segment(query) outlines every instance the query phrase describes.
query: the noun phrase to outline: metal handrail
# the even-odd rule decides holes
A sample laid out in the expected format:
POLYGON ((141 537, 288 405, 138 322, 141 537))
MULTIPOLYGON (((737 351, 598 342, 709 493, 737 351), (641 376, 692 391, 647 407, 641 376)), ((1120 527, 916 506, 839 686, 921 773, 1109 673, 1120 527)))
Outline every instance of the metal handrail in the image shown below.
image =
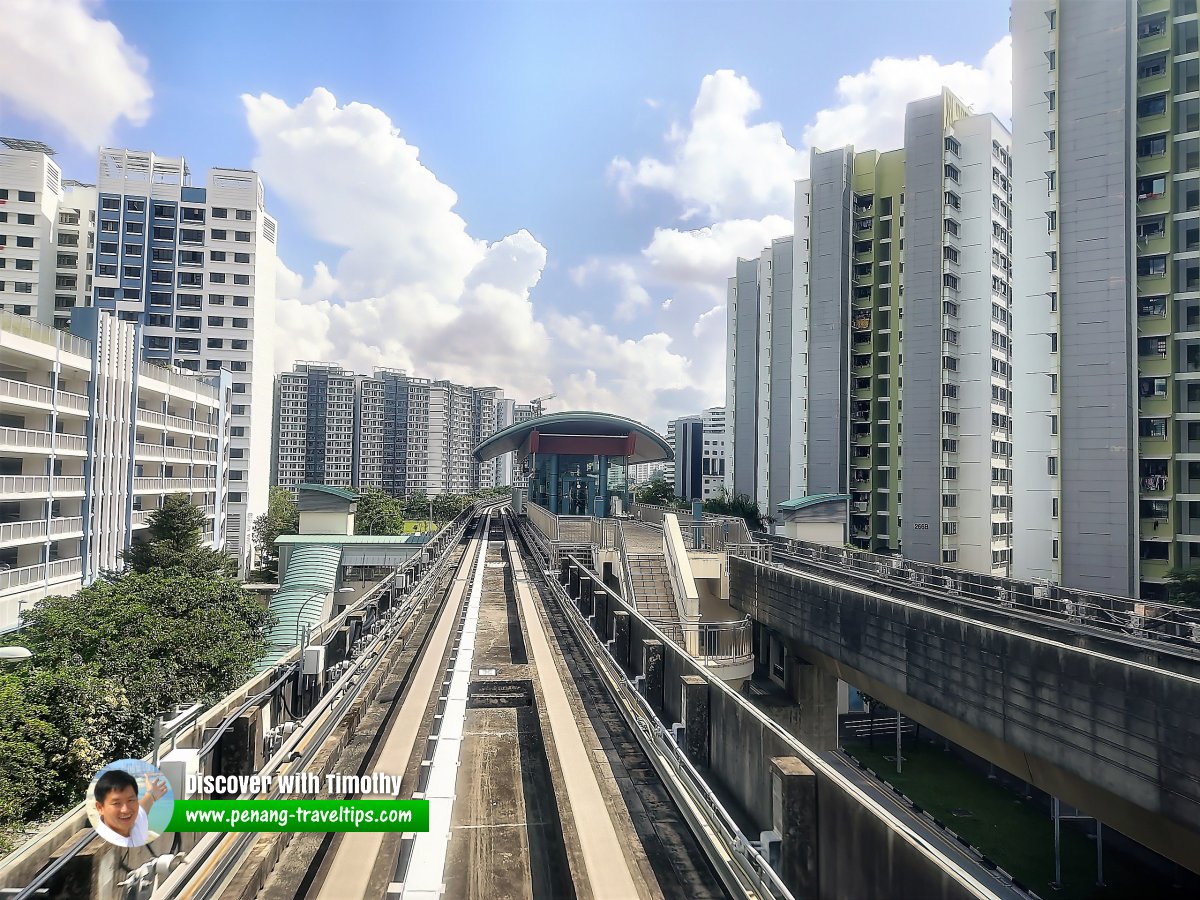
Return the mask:
POLYGON ((977 602, 1004 610, 1031 613, 1065 621, 1072 625, 1089 625, 1136 638, 1193 647, 1200 647, 1200 610, 1082 591, 1044 582, 1025 582, 998 576, 984 575, 892 556, 828 546, 773 536, 768 538, 772 549, 765 559, 756 559, 731 549, 730 556, 742 556, 753 561, 801 571, 805 565, 836 568, 844 578, 870 581, 873 588, 892 586, 911 591, 935 592, 949 598, 977 602))

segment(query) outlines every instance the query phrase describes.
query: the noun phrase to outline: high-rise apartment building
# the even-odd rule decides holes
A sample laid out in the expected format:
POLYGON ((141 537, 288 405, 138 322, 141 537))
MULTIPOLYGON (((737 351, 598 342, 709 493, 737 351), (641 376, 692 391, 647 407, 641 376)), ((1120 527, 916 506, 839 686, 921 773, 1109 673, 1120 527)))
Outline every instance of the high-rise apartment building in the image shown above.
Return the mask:
POLYGON ((326 363, 298 362, 292 372, 279 373, 276 378, 274 427, 276 448, 273 458, 272 484, 290 488, 307 483, 347 486, 355 484, 356 393, 358 380, 354 373, 326 363))
POLYGON ((674 464, 667 467, 673 477, 668 479, 675 489, 676 495, 686 500, 709 500, 719 496, 724 487, 725 471, 725 411, 723 406, 707 409, 702 415, 684 417, 670 421, 668 425, 668 442, 674 451, 674 464))
POLYGON ((74 312, 71 332, 56 329, 27 317, 0 312, 0 630, 15 627, 21 607, 51 594, 70 593, 106 572, 122 568, 121 555, 168 494, 183 493, 206 512, 205 540, 213 547, 223 546, 227 499, 232 379, 227 371, 203 378, 148 363, 144 357, 138 327, 103 311, 85 309, 74 312))
POLYGON ((60 168, 53 160, 54 150, 40 142, 0 137, 0 309, 21 315, 32 316, 60 328, 68 328, 72 308, 89 305, 94 258, 96 187, 63 178, 60 168))
POLYGON ((1153 599, 1163 597, 1167 572, 1200 564, 1200 400, 1200 99, 1196 0, 1094 3, 1077 0, 1015 0, 1012 11, 1016 206, 1022 218, 1015 230, 1016 292, 1015 471, 1021 494, 1014 574, 1096 591, 1153 599))
POLYGON ((740 260, 730 285, 727 407, 732 490, 753 496, 768 513, 789 498, 827 494, 850 494, 849 540, 863 549, 899 551, 914 559, 1003 575, 1011 563, 1011 347, 1010 340, 1012 191, 1010 137, 991 114, 973 114, 947 90, 907 105, 904 149, 893 151, 813 150, 810 178, 797 184, 795 237, 775 241, 758 260, 740 260))
POLYGON ((271 462, 271 426, 269 414, 272 403, 275 293, 276 221, 264 210, 262 181, 253 171, 222 168, 210 169, 205 187, 193 186, 185 159, 105 147, 99 155, 95 269, 92 288, 94 306, 114 310, 121 319, 140 323, 147 359, 197 373, 232 372, 233 381, 229 512, 226 521, 226 547, 246 565, 250 561, 252 520, 266 508, 271 462))
MULTIPOLYGON (((798 292, 793 290, 793 269, 796 252, 806 258, 806 248, 795 251, 791 236, 778 238, 756 259, 738 259, 735 276, 729 280, 727 310, 727 392, 725 410, 726 490, 732 495, 745 495, 754 499, 765 514, 777 507, 779 503, 804 494, 807 446, 804 428, 808 414, 807 285, 801 281, 798 292)), ((797 222, 803 222, 807 211, 797 210, 797 222)), ((798 191, 798 199, 808 195, 798 191)))
POLYGON ((509 408, 500 389, 493 387, 477 388, 409 376, 403 371, 381 368, 371 376, 360 376, 330 363, 300 362, 290 372, 277 375, 275 395, 275 447, 273 455, 274 483, 288 488, 305 483, 378 487, 393 495, 465 493, 496 486, 499 469, 494 466, 475 462, 471 454, 475 446, 501 427, 509 408))

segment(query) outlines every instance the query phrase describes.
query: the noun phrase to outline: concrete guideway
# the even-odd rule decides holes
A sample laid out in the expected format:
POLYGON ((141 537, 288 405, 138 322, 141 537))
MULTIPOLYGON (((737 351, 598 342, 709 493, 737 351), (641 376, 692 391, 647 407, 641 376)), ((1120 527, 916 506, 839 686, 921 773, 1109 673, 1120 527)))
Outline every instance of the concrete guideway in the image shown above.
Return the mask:
POLYGON ((645 895, 645 885, 639 890, 614 825, 588 752, 584 745, 550 647, 550 641, 531 594, 519 550, 506 528, 506 538, 515 586, 534 661, 540 676, 548 710, 554 741, 567 790, 586 869, 586 879, 596 900, 624 900, 645 895))
POLYGON ((1025 622, 1023 612, 980 608, 945 594, 925 598, 920 590, 902 591, 890 585, 875 590, 826 567, 787 568, 735 557, 730 561, 731 603, 785 643, 788 656, 841 678, 949 739, 1189 869, 1200 867, 1200 766, 1193 751, 1200 739, 1200 723, 1194 713, 1200 701, 1200 664, 1190 652, 1164 644, 1152 649, 1122 645, 1120 636, 1072 628, 1071 623, 1025 622))
MULTIPOLYGON (((420 729, 425 717, 427 700, 441 671, 441 665, 470 576, 471 569, 484 553, 482 541, 477 538, 466 556, 452 586, 449 597, 440 614, 430 641, 374 767, 377 771, 400 774, 408 768, 420 729)), ((348 897, 364 897, 385 835, 379 832, 369 833, 345 833, 337 840, 333 858, 317 895, 318 900, 343 900, 348 897)))

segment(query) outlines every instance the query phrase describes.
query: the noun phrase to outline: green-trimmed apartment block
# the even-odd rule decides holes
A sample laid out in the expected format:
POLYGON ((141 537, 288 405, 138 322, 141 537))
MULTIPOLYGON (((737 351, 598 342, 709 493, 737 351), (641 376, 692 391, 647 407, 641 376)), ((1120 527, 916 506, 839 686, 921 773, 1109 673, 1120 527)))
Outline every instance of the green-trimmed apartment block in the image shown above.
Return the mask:
POLYGON ((797 183, 794 237, 778 239, 756 260, 740 260, 728 288, 727 424, 731 490, 751 495, 773 513, 786 501, 808 496, 850 494, 845 540, 855 546, 991 574, 1007 574, 1011 563, 1011 258, 1012 200, 1010 135, 993 115, 974 113, 948 91, 907 105, 903 149, 857 151, 852 147, 812 152, 809 178, 797 183))
POLYGON ((1200 93, 1200 66, 1196 0, 1092 3, 1085 0, 1016 0, 1013 5, 1015 178, 1021 219, 1017 226, 1016 476, 1021 496, 1015 574, 1118 595, 1162 598, 1168 572, 1200 563, 1200 93))

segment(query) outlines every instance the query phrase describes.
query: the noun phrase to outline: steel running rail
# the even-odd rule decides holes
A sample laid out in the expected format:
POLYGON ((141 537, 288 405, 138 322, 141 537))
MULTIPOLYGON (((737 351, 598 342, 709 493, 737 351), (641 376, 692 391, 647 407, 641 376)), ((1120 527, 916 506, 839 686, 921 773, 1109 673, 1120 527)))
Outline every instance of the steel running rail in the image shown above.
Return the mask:
MULTIPOLYGON (((795 900, 793 895, 767 862, 745 836, 663 726, 645 698, 621 669, 607 648, 601 645, 558 579, 543 578, 563 610, 573 634, 586 653, 626 721, 703 846, 727 888, 736 894, 767 900, 795 900)), ((511 541, 514 532, 525 542, 525 536, 519 524, 510 532, 507 517, 504 525, 511 541)), ((570 556, 577 566, 582 563, 570 556)))
MULTIPOLYGON (((268 776, 290 762, 289 772, 301 771, 316 754, 356 700, 360 691, 414 613, 423 609, 448 565, 452 549, 456 546, 471 519, 478 515, 489 515, 493 507, 504 505, 500 503, 474 509, 457 528, 457 539, 449 542, 438 560, 422 580, 419 600, 411 594, 401 616, 392 618, 354 662, 258 774, 268 776), (298 745, 307 741, 304 750, 297 750, 298 745)), ((178 897, 200 899, 216 896, 237 865, 241 863, 259 837, 258 833, 244 832, 231 836, 221 833, 208 834, 193 850, 188 860, 174 872, 155 894, 155 900, 178 897)), ((283 795, 277 788, 269 794, 267 800, 283 795)), ((238 799, 252 799, 254 795, 244 794, 238 799)))

